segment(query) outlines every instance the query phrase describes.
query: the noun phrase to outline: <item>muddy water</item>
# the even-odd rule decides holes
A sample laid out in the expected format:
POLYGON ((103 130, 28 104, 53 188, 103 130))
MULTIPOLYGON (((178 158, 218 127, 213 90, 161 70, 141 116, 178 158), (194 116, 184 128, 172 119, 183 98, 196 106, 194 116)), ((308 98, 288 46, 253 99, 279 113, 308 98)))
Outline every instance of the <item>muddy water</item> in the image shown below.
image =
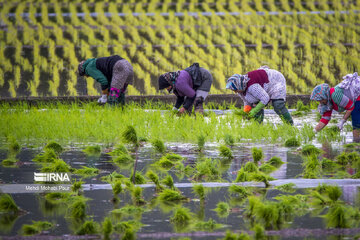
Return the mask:
MULTIPOLYGON (((98 168, 101 172, 98 176, 86 179, 84 189, 84 196, 92 199, 87 204, 87 214, 92 217, 95 221, 100 222, 114 209, 119 208, 132 203, 131 198, 128 194, 120 194, 120 202, 115 204, 111 201, 113 194, 108 185, 101 181, 100 178, 116 170, 128 177, 132 168, 120 168, 111 163, 111 156, 103 153, 99 156, 88 156, 79 149, 69 148, 59 156, 74 168, 85 166, 98 168)), ((236 200, 229 194, 226 186, 211 187, 204 204, 200 204, 193 193, 191 187, 182 186, 181 183, 190 183, 192 179, 182 178, 170 171, 174 181, 185 196, 191 199, 182 205, 188 208, 200 219, 206 220, 213 219, 218 223, 224 224, 224 227, 214 231, 221 234, 217 236, 210 236, 192 235, 191 239, 217 239, 228 229, 233 231, 242 230, 249 230, 249 223, 243 216, 244 210, 240 202, 236 205, 236 200), (233 203, 229 217, 221 218, 213 210, 220 201, 233 203)), ((265 155, 264 160, 266 161, 274 156, 279 156, 285 163, 279 169, 270 175, 279 180, 273 184, 280 185, 297 178, 298 188, 295 193, 305 193, 306 182, 301 180, 302 166, 302 158, 295 149, 283 147, 279 144, 239 143, 232 147, 234 159, 225 166, 222 175, 224 182, 231 182, 235 180, 237 172, 241 167, 243 163, 251 159, 251 147, 261 147, 265 155)), ((24 193, 11 194, 19 207, 26 211, 25 214, 10 220, 0 214, 0 235, 8 235, 13 236, 18 234, 23 224, 30 224, 32 220, 51 221, 57 226, 49 231, 48 235, 56 235, 73 234, 75 230, 71 219, 66 216, 67 209, 63 207, 53 207, 46 205, 42 194, 24 193)), ((122 221, 129 219, 136 219, 144 225, 138 232, 138 237, 146 239, 160 238, 162 236, 150 234, 182 232, 178 229, 174 229, 169 220, 172 216, 174 206, 168 206, 155 202, 155 191, 153 187, 144 187, 143 196, 148 203, 142 215, 122 218, 122 221)), ((23 148, 17 156, 19 163, 16 168, 7 168, 0 166, 0 178, 2 184, 33 184, 34 172, 38 171, 39 167, 31 161, 36 154, 40 153, 41 149, 23 148)), ((314 229, 326 229, 324 218, 307 215, 295 218, 293 222, 285 228, 296 229, 306 229, 310 231, 314 229)), ((196 146, 191 144, 167 143, 168 150, 185 157, 184 164, 194 164, 199 157, 196 146)), ((138 170, 145 173, 151 164, 161 156, 153 152, 150 143, 140 148, 138 155, 138 170)), ((338 181, 343 191, 342 201, 358 206, 359 202, 359 182, 349 184, 338 181)), ((339 154, 342 150, 341 144, 321 144, 315 141, 314 144, 324 150, 326 157, 332 158, 339 154)), ((217 149, 219 143, 207 143, 203 153, 207 157, 217 159, 221 158, 217 149)), ((282 192, 272 188, 266 189, 260 186, 258 188, 258 195, 264 195, 267 199, 271 199, 282 192)), ((268 114, 266 121, 277 122, 276 115, 268 114)), ((0 160, 6 159, 8 154, 6 150, 0 150, 0 160)), ((351 134, 343 133, 346 142, 351 142, 351 134)), ((295 125, 299 125, 305 119, 295 119, 295 125)), ((326 237, 314 237, 314 239, 326 239, 326 237)), ((295 239, 285 236, 281 239, 295 239)))

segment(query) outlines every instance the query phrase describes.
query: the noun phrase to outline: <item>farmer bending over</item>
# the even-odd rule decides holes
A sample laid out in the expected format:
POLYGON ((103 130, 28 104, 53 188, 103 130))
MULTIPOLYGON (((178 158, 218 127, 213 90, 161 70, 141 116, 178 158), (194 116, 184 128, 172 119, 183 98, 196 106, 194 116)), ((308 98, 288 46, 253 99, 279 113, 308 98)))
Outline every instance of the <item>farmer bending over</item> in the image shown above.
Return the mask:
POLYGON ((99 103, 103 104, 107 103, 111 105, 118 104, 125 104, 125 92, 128 84, 133 84, 133 68, 131 64, 126 60, 117 55, 107 57, 93 58, 82 61, 78 66, 78 71, 80 76, 91 77, 101 84, 102 94, 101 98, 97 99, 99 103))
POLYGON ((264 107, 271 101, 275 111, 283 121, 292 125, 294 124, 291 116, 285 105, 286 97, 286 80, 281 72, 271 69, 266 66, 263 66, 258 69, 247 73, 246 75, 235 74, 227 80, 226 88, 232 90, 240 96, 244 103, 244 111, 248 113, 249 117, 257 119, 261 123, 264 118, 264 107))
POLYGON ((342 112, 346 111, 343 117, 337 125, 340 130, 342 130, 344 124, 351 114, 352 117, 353 135, 354 142, 360 142, 360 78, 356 71, 354 74, 349 74, 343 77, 343 81, 331 89, 328 84, 321 84, 316 86, 313 91, 311 95, 310 100, 318 101, 320 103, 318 109, 322 117, 320 121, 314 129, 314 132, 317 132, 321 130, 327 125, 331 118, 332 110, 336 110, 338 112, 342 112))
POLYGON ((175 72, 168 72, 161 75, 158 80, 159 82, 159 90, 167 89, 169 93, 173 92, 177 96, 177 100, 175 105, 173 109, 177 110, 181 107, 179 111, 180 115, 186 111, 191 112, 193 104, 195 105, 195 113, 203 113, 203 103, 207 96, 210 90, 212 83, 212 77, 211 73, 207 70, 203 68, 199 67, 199 64, 195 63, 184 70, 182 70, 175 72))

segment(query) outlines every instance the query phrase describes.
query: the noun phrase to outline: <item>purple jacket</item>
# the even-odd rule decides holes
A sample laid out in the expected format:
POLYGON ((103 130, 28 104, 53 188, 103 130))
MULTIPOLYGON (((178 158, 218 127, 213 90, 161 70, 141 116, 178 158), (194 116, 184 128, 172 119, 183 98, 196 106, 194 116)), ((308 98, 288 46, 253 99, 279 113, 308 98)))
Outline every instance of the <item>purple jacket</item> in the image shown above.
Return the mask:
POLYGON ((193 82, 191 77, 187 71, 181 69, 180 74, 177 79, 175 85, 176 90, 178 94, 178 96, 183 97, 183 96, 190 97, 190 98, 194 97, 196 93, 194 89, 193 88, 193 82))

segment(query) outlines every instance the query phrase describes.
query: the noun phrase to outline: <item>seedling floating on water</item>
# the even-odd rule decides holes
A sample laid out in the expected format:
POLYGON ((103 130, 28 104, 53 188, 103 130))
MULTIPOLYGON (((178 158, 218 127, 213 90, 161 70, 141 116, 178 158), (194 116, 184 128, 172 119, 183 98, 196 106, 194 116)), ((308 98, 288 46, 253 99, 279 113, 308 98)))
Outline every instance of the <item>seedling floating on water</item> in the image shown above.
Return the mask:
POLYGON ((20 144, 18 142, 14 137, 10 136, 11 137, 8 137, 7 141, 9 145, 9 150, 11 154, 15 154, 19 152, 21 148, 20 144))
POLYGON ((127 126, 127 127, 123 133, 122 136, 125 143, 133 144, 136 148, 139 144, 139 143, 136 131, 134 127, 132 126, 127 126))
POLYGON ((110 236, 113 230, 113 228, 110 218, 106 217, 103 222, 102 225, 102 231, 104 240, 106 240, 110 239, 110 236))
POLYGON ((218 206, 213 210, 217 212, 219 217, 224 218, 228 216, 230 212, 230 207, 228 203, 224 202, 218 202, 216 206, 218 206))
POLYGON ((303 145, 301 152, 302 154, 306 156, 313 155, 319 155, 321 152, 322 151, 314 146, 314 145, 309 144, 304 146, 303 145))
POLYGON ((176 209, 174 215, 170 220, 172 222, 176 224, 183 225, 187 225, 190 221, 191 217, 191 213, 189 209, 187 208, 181 207, 176 209))
POLYGON ((77 235, 88 235, 97 234, 99 232, 98 229, 98 225, 92 220, 90 221, 86 221, 76 232, 77 235))
POLYGON ((44 149, 46 150, 49 149, 55 150, 53 151, 58 155, 64 150, 62 146, 58 143, 54 141, 49 142, 47 145, 46 145, 44 149))
POLYGON ((134 203, 134 204, 139 205, 147 204, 146 203, 146 202, 143 198, 142 193, 143 189, 142 188, 137 186, 138 187, 133 187, 131 190, 132 199, 134 203))
POLYGON ((56 153, 53 149, 46 149, 44 153, 41 153, 35 156, 36 157, 32 160, 35 162, 46 163, 51 163, 55 161, 58 157, 56 153))
POLYGON ((279 158, 280 157, 275 156, 271 158, 270 158, 268 162, 267 163, 277 168, 281 166, 281 165, 285 163, 279 158))
POLYGON ((186 198, 178 191, 173 190, 169 189, 165 189, 164 191, 159 194, 159 199, 162 201, 176 201, 185 200, 186 198))
POLYGON ((229 146, 233 146, 235 142, 234 137, 230 134, 225 134, 224 138, 225 144, 229 146))
POLYGON ((229 188, 229 192, 233 194, 237 194, 241 199, 248 197, 250 194, 246 187, 241 186, 237 185, 231 185, 229 188))
POLYGON ((62 173, 71 172, 72 170, 72 169, 67 163, 60 159, 55 159, 54 162, 49 163, 48 165, 44 166, 41 168, 41 172, 48 172, 53 173, 51 172, 62 173))
POLYGON ((164 183, 168 188, 169 186, 169 188, 174 190, 175 188, 173 179, 171 175, 167 175, 162 181, 162 183, 164 183))
POLYGON ((263 156, 263 152, 261 148, 257 148, 256 147, 252 148, 252 156, 255 163, 257 163, 262 160, 263 156))
POLYGON ((154 171, 149 170, 146 174, 147 177, 154 183, 156 187, 156 191, 160 191, 163 190, 163 186, 161 186, 158 175, 153 172, 154 171))
POLYGON ((285 146, 288 147, 296 147, 300 146, 300 141, 295 137, 294 137, 287 139, 285 142, 285 146))
POLYGON ((126 156, 128 153, 128 152, 127 148, 123 145, 122 144, 117 146, 113 149, 114 150, 108 153, 108 154, 113 156, 117 156, 125 154, 126 156))
POLYGON ((146 182, 146 180, 142 174, 138 172, 136 172, 135 174, 135 178, 132 174, 129 179, 130 180, 134 180, 135 182, 135 184, 145 184, 146 182))
POLYGON ((75 192, 79 192, 82 188, 82 184, 85 182, 80 181, 76 181, 76 179, 72 186, 72 191, 75 192))
POLYGON ((83 151, 84 152, 88 155, 100 155, 101 153, 101 147, 99 146, 90 146, 86 147, 83 151))
POLYGON ((232 159, 233 157, 231 149, 225 145, 222 145, 219 147, 220 155, 221 156, 228 159, 232 159))
POLYGON ((29 225, 30 224, 26 224, 22 226, 21 231, 22 234, 27 236, 29 235, 33 235, 38 234, 45 230, 47 230, 53 227, 53 224, 49 222, 43 221, 33 221, 33 224, 29 225))
POLYGON ((81 175, 81 176, 86 178, 89 177, 95 176, 99 174, 99 169, 95 168, 85 167, 87 166, 82 166, 82 168, 80 169, 76 169, 74 172, 74 174, 81 175))
POLYGON ((201 136, 198 136, 198 142, 197 140, 198 147, 198 149, 201 153, 203 150, 205 145, 206 139, 207 138, 203 135, 199 135, 201 136))
POLYGON ((112 185, 112 190, 115 197, 122 192, 123 188, 122 190, 122 182, 119 180, 115 181, 112 185))
POLYGON ((256 164, 253 162, 247 162, 243 168, 244 168, 244 172, 245 171, 248 173, 254 173, 258 172, 258 168, 256 164))
POLYGON ((350 225, 349 220, 350 216, 349 215, 349 211, 347 207, 343 205, 339 204, 336 204, 330 207, 328 212, 325 216, 326 221, 327 223, 327 227, 330 228, 349 228, 350 225))
POLYGON ((275 188, 281 191, 286 192, 292 193, 296 191, 295 190, 294 187, 297 186, 293 183, 287 183, 289 184, 285 184, 275 187, 275 188))
POLYGON ((272 164, 264 163, 266 164, 262 164, 259 168, 259 170, 265 173, 270 173, 276 170, 277 168, 271 165, 272 164))
POLYGON ((194 184, 193 187, 193 192, 199 197, 200 201, 204 201, 205 199, 205 189, 203 185, 201 184, 194 184))
POLYGON ((165 153, 166 149, 165 145, 164 145, 163 141, 162 141, 159 139, 155 139, 151 142, 154 150, 159 153, 165 153))
POLYGON ((5 213, 16 213, 20 210, 18 206, 16 204, 12 197, 8 194, 1 194, 0 199, 0 212, 5 213))

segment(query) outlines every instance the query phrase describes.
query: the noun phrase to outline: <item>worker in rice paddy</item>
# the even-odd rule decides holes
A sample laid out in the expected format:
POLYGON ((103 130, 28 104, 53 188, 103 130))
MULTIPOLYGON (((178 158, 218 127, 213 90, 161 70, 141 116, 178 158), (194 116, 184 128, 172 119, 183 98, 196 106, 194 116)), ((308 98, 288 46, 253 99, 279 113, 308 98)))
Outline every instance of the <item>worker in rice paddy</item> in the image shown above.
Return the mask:
POLYGON ((260 124, 264 118, 264 107, 271 102, 275 111, 285 123, 293 125, 293 120, 288 110, 285 105, 286 97, 286 80, 282 73, 276 70, 271 69, 267 66, 263 66, 258 69, 247 73, 246 75, 235 74, 228 79, 226 84, 226 88, 231 90, 238 94, 244 103, 244 110, 250 118, 255 118, 260 124))
POLYGON ((80 76, 91 77, 101 84, 102 96, 98 99, 98 103, 103 104, 107 103, 111 105, 120 104, 125 104, 125 92, 127 88, 128 84, 133 84, 133 68, 131 64, 126 60, 117 55, 113 55, 113 56, 97 58, 93 58, 82 61, 78 66, 78 72, 80 76))
POLYGON ((328 84, 324 83, 316 86, 313 91, 311 95, 310 100, 317 101, 319 102, 318 110, 322 116, 322 117, 317 125, 314 129, 314 132, 318 132, 322 130, 329 122, 331 118, 332 112, 334 109, 338 112, 345 112, 344 116, 337 125, 340 130, 342 130, 345 123, 350 116, 352 117, 353 137, 355 142, 360 142, 360 78, 356 72, 355 73, 347 75, 343 77, 343 81, 331 89, 328 84))
POLYGON ((159 90, 166 89, 169 93, 173 93, 177 96, 177 100, 172 110, 177 110, 181 115, 185 112, 191 113, 194 104, 195 113, 203 113, 204 110, 203 107, 204 102, 209 93, 213 80, 212 75, 208 70, 201 67, 196 63, 187 68, 186 69, 174 72, 168 72, 161 75, 158 80, 159 90))

